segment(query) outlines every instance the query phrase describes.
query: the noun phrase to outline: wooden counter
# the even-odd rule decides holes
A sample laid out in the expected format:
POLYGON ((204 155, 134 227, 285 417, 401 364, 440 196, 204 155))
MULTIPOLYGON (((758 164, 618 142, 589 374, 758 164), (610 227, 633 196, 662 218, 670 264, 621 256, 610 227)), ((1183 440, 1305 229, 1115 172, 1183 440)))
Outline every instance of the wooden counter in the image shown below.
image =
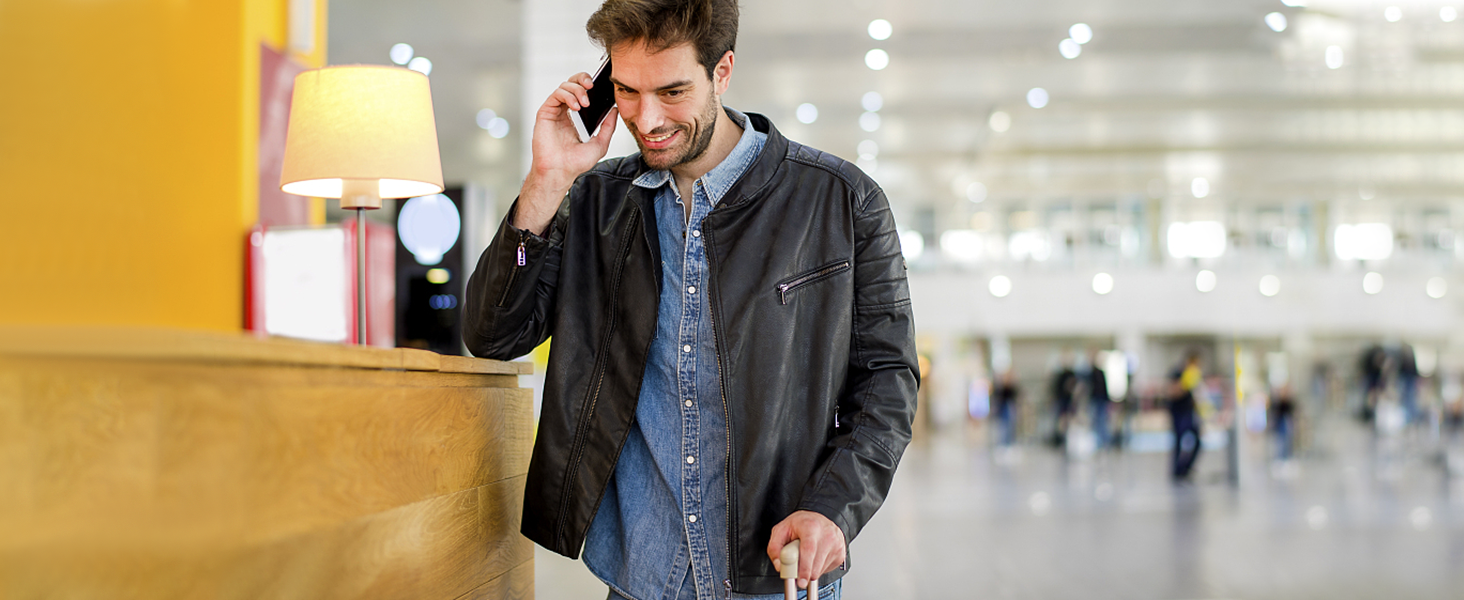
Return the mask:
POLYGON ((532 394, 516 382, 530 365, 445 356, 418 350, 365 348, 195 332, 0 328, 0 598, 293 599, 358 598, 533 598, 532 544, 519 534, 520 509, 532 438, 532 394))

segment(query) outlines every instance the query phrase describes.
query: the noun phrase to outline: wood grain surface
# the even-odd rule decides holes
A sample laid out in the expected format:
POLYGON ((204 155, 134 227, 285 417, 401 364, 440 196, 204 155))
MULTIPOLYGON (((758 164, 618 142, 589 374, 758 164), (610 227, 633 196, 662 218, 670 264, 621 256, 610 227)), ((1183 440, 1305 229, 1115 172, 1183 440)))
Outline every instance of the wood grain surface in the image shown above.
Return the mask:
POLYGON ((350 361, 260 360, 258 351, 239 352, 237 362, 217 352, 199 358, 128 352, 111 358, 98 352, 29 354, 12 349, 0 352, 0 598, 435 598, 532 596, 532 545, 518 533, 522 491, 532 440, 532 392, 517 387, 517 367, 466 358, 445 370, 363 368, 350 361), (527 586, 512 574, 528 568, 527 586))

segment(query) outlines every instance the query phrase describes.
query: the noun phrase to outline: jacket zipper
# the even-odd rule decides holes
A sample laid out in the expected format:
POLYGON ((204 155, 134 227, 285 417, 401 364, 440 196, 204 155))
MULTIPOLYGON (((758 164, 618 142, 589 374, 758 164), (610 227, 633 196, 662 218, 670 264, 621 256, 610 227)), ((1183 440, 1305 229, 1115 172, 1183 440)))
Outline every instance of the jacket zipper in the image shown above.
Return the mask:
MULTIPOLYGON (((584 451, 585 421, 582 417, 579 423, 571 449, 565 480, 566 485, 561 497, 559 519, 556 536, 562 536, 568 517, 570 498, 569 483, 577 477, 580 459, 584 451)), ((593 413, 597 403, 604 376, 605 364, 609 343, 615 328, 615 322, 612 316, 606 330, 606 337, 602 342, 592 374, 591 394, 584 414, 593 413)), ((639 209, 632 208, 630 231, 625 238, 618 253, 617 266, 613 279, 616 283, 614 293, 618 294, 620 278, 628 257, 630 245, 635 233, 634 228, 638 227, 639 209)), ((611 309, 616 305, 612 302, 611 309)))
POLYGON ((526 258, 525 237, 523 230, 518 230, 519 241, 516 253, 516 264, 511 270, 502 295, 497 305, 499 308, 505 306, 520 268, 525 267, 527 262, 526 258))
MULTIPOLYGON (((707 296, 709 319, 713 329, 714 348, 718 367, 719 394, 724 414, 725 453, 724 462, 724 485, 728 505, 727 528, 724 539, 728 560, 729 575, 735 575, 736 561, 731 549, 732 536, 735 529, 734 524, 736 518, 731 487, 732 473, 732 444, 731 431, 732 427, 727 400, 725 367, 721 355, 714 296, 711 292, 714 279, 714 266, 711 249, 713 242, 712 236, 705 224, 705 216, 702 225, 704 250, 708 264, 707 296)), ((723 581, 729 598, 732 590, 732 582, 728 579, 723 581)))
POLYGON ((826 276, 848 269, 851 265, 847 260, 821 269, 814 272, 796 278, 792 280, 778 285, 777 288, 779 292, 781 303, 784 305, 788 304, 788 299, 787 294, 792 290, 819 279, 826 276))

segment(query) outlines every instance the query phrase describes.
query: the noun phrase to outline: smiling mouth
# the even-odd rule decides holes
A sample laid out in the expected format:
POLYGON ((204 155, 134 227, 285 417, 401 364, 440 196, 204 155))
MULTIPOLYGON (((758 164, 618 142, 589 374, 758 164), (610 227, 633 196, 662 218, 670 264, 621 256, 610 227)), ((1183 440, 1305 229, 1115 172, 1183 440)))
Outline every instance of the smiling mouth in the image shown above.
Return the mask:
POLYGON ((663 135, 657 136, 652 136, 646 135, 642 137, 647 143, 654 144, 658 144, 666 141, 673 137, 676 133, 676 130, 663 135))

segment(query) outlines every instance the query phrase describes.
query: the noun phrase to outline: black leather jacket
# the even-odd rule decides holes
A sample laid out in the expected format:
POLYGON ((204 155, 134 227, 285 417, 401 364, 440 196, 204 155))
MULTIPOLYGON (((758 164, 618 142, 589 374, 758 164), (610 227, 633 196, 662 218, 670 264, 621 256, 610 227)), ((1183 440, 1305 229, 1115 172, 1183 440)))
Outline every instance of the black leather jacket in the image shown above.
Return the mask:
MULTIPOLYGON (((919 377, 909 296, 895 224, 882 189, 848 162, 787 140, 761 115, 749 114, 753 127, 769 135, 759 158, 701 223, 709 265, 708 290, 727 425, 731 588, 738 593, 775 594, 783 587, 766 553, 771 528, 796 510, 813 510, 830 518, 851 541, 883 502, 911 433, 919 377)), ((550 550, 576 559, 631 425, 656 323, 661 275, 653 191, 631 185, 647 167, 636 155, 602 162, 575 182, 544 238, 513 228, 511 210, 468 283, 464 341, 475 355, 499 359, 520 357, 552 335, 542 412, 525 491, 522 533, 550 550)))

